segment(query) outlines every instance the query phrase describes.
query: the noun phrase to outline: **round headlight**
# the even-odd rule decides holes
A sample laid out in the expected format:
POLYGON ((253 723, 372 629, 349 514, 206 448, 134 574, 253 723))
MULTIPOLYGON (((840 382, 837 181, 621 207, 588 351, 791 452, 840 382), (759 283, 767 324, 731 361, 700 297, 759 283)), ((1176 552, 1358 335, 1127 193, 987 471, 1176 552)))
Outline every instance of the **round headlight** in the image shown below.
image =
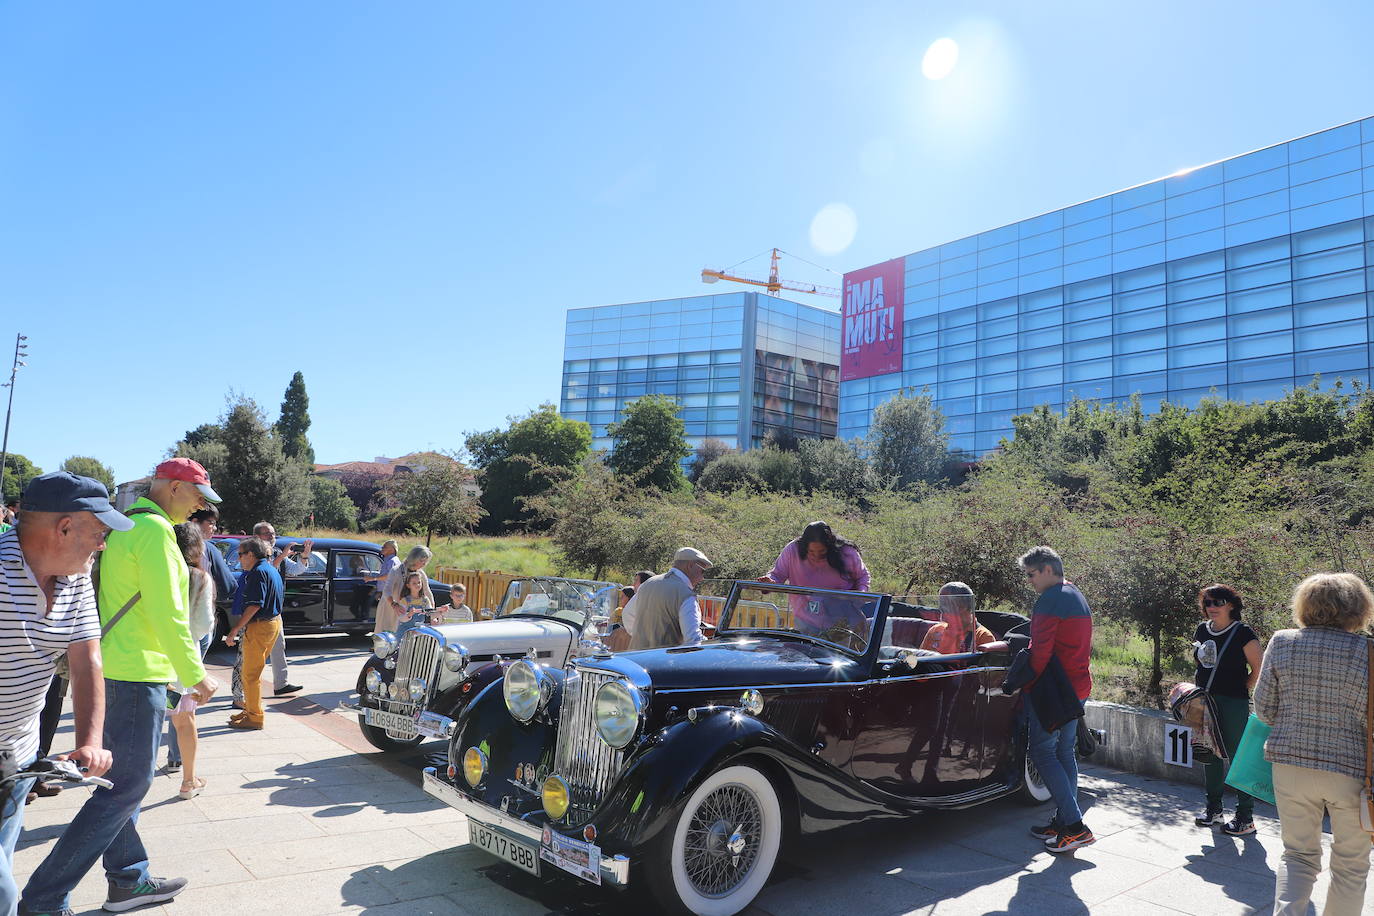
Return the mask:
POLYGON ((387 631, 383 631, 374 634, 373 639, 373 652, 379 658, 386 658, 394 652, 398 644, 395 634, 387 631))
POLYGON ((443 653, 443 660, 446 668, 451 672, 460 672, 468 665, 470 656, 468 650, 460 644, 453 644, 445 647, 443 653))
POLYGON ((481 781, 485 775, 488 764, 487 757, 481 750, 474 746, 469 748, 465 753, 463 759, 463 770, 465 779, 471 787, 475 788, 481 781))
POLYGON ((365 688, 367 692, 374 694, 378 694, 383 687, 380 674, 376 669, 369 669, 365 676, 365 688))
POLYGON ((547 674, 529 659, 522 659, 507 669, 503 685, 503 693, 508 711, 521 723, 529 723, 549 699, 552 689, 552 683, 547 674))
POLYGON ((597 691, 594 707, 594 719, 597 730, 603 740, 610 746, 617 749, 623 748, 633 740, 639 728, 642 715, 642 700, 639 692, 623 679, 606 683, 597 691))
POLYGON ((409 697, 412 702, 418 703, 425 697, 428 687, 427 683, 421 678, 412 678, 409 682, 408 689, 409 697))
POLYGON ((388 686, 388 694, 392 700, 399 700, 401 697, 401 686, 398 682, 394 681, 388 686))
POLYGON ((762 694, 756 689, 751 688, 745 690, 740 697, 740 705, 743 710, 753 716, 759 716, 763 710, 764 704, 762 694))
POLYGON ((543 782, 541 790, 541 798, 544 810, 549 817, 554 820, 561 819, 566 813, 570 805, 570 796, 567 784, 557 776, 551 775, 543 782))

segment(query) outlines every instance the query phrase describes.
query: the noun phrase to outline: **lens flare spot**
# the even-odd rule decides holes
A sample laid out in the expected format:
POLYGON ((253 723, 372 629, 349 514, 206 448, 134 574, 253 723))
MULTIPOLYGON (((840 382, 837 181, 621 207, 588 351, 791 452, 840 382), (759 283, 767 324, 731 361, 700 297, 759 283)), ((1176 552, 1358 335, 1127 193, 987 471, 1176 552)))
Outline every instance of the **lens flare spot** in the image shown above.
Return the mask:
POLYGON ((923 75, 929 80, 938 81, 947 77, 954 69, 957 64, 959 56, 959 46, 953 39, 946 37, 935 40, 927 49, 923 57, 921 66, 923 75))
POLYGON ((810 228, 810 240, 813 247, 822 254, 833 255, 841 253, 851 245, 857 232, 857 218, 852 208, 842 203, 831 203, 821 208, 812 220, 810 228))

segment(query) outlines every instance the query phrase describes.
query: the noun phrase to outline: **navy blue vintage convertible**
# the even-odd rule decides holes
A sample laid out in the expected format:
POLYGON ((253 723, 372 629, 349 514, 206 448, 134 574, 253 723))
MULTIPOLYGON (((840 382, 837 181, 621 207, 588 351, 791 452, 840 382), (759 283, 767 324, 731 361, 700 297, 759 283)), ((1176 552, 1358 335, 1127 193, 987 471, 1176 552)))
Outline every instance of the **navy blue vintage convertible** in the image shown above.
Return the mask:
POLYGON ((729 914, 743 910, 766 884, 785 835, 817 832, 865 819, 908 816, 927 809, 962 808, 1017 793, 1034 803, 1049 797, 1027 761, 1014 698, 999 691, 1013 652, 1028 641, 1024 616, 980 611, 977 619, 998 638, 980 651, 941 655, 919 648, 940 610, 884 595, 821 590, 742 581, 733 584, 715 638, 700 645, 583 657, 560 669, 529 657, 514 662, 466 708, 451 739, 447 772, 432 767, 424 775, 426 791, 467 814, 472 844, 534 875, 552 866, 596 884, 645 886, 665 908, 700 914, 729 914))

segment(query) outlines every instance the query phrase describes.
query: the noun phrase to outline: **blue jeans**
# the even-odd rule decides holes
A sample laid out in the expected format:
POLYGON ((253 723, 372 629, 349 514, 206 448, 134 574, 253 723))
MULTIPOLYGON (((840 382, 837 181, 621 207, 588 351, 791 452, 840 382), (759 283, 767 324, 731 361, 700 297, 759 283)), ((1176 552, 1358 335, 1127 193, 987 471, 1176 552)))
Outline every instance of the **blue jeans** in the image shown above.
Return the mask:
MULTIPOLYGON (((19 899, 18 887, 14 881, 12 867, 17 840, 21 833, 27 793, 36 779, 24 778, 18 780, 9 792, 0 793, 0 805, 4 806, 0 814, 4 820, 0 828, 0 916, 15 916, 19 899)), ((23 766, 33 762, 31 757, 23 766)))
POLYGON ((141 803, 152 784, 165 715, 166 684, 106 680, 105 687, 104 748, 112 753, 113 765, 105 776, 114 783, 112 790, 96 789, 63 833, 57 843, 30 878, 22 894, 25 907, 32 911, 57 912, 68 905, 70 892, 102 856, 107 879, 118 886, 132 888, 148 878, 148 856, 136 828, 141 803))
POLYGON ((1023 701, 1029 726, 1028 753, 1045 785, 1049 790, 1057 806, 1057 822, 1062 827, 1077 825, 1082 819, 1082 812, 1077 800, 1078 784, 1078 771, 1075 753, 1078 719, 1072 719, 1053 732, 1046 732, 1038 720, 1033 704, 1028 696, 1023 701))
MULTIPOLYGON (((167 718, 167 736, 166 745, 168 749, 167 763, 181 763, 181 756, 176 729, 172 726, 170 714, 167 718)), ((198 643, 200 657, 204 660, 214 634, 207 634, 198 643)))

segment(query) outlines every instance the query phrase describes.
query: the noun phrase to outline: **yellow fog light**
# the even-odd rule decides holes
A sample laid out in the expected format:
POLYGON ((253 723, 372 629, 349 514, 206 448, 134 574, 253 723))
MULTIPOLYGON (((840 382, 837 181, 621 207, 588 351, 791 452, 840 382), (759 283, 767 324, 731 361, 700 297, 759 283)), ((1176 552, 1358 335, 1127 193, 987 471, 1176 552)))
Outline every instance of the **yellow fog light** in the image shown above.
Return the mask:
POLYGON ((476 747, 471 747, 464 753, 463 764, 464 776, 469 785, 474 788, 478 785, 486 774, 488 763, 486 755, 476 747))
POLYGON ((557 820, 562 818, 566 813, 570 804, 570 796, 567 784, 557 776, 548 776, 542 784, 541 796, 544 810, 551 819, 557 820))

